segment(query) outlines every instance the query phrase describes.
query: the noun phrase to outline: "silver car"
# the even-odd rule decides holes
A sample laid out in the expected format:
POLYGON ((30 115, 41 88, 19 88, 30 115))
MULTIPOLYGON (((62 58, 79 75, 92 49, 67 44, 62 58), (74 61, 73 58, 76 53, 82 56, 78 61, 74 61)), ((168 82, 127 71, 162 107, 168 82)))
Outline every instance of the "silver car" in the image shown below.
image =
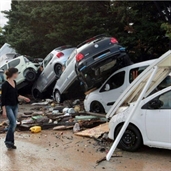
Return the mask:
POLYGON ((75 70, 75 66, 76 62, 75 57, 77 53, 77 50, 74 50, 68 59, 66 63, 66 68, 59 79, 57 81, 55 86, 53 90, 53 96, 55 100, 56 100, 58 104, 59 103, 61 102, 61 95, 65 93, 71 85, 77 78, 77 75, 75 70))
POLYGON ((67 46, 62 46, 55 49, 47 55, 45 59, 43 61, 40 70, 41 72, 37 80, 34 84, 32 88, 32 94, 35 99, 40 98, 41 98, 44 93, 50 85, 52 85, 53 82, 61 76, 63 69, 63 68, 65 65, 66 61, 70 55, 76 48, 72 47, 73 46, 65 45, 67 46))

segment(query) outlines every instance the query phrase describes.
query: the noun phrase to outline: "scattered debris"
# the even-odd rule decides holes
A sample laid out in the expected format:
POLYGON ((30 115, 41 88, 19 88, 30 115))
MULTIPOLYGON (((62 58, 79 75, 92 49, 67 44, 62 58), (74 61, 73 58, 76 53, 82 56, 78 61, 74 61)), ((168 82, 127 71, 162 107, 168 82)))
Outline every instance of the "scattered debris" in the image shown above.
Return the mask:
POLYGON ((35 127, 31 127, 30 130, 32 133, 37 133, 41 132, 41 127, 39 126, 33 126, 35 127))
POLYGON ((75 123, 74 127, 73 128, 73 132, 75 133, 80 131, 81 129, 79 123, 75 123))
POLYGON ((30 104, 34 106, 35 105, 39 105, 43 106, 41 105, 45 106, 48 105, 49 102, 45 101, 46 102, 39 102, 30 104))

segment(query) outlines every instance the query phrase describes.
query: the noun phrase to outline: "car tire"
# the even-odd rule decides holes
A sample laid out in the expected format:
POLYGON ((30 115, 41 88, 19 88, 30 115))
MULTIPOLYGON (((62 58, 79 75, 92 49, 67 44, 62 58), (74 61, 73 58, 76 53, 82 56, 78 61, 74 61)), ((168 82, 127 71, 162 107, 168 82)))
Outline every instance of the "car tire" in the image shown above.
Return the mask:
POLYGON ((54 96, 57 103, 61 103, 62 99, 61 101, 61 95, 59 91, 57 90, 56 89, 54 96))
POLYGON ((31 82, 35 81, 36 77, 36 71, 33 69, 27 69, 24 73, 24 75, 27 81, 31 82))
POLYGON ((95 101, 91 103, 90 108, 90 112, 99 113, 105 113, 105 110, 101 103, 97 101, 95 101))
POLYGON ((43 97, 42 93, 37 89, 33 89, 32 91, 32 95, 34 99, 39 100, 37 99, 42 99, 43 97))
POLYGON ((60 77, 62 73, 62 65, 60 64, 56 64, 54 68, 55 73, 57 78, 61 78, 60 77))
MULTIPOLYGON (((118 149, 119 148, 126 151, 132 152, 136 151, 141 147, 143 143, 142 136, 139 130, 134 126, 130 124, 126 130, 120 141, 118 145, 118 149)), ((116 129, 115 136, 115 140, 116 138, 116 137, 119 133, 122 127, 122 125, 121 125, 116 129)))

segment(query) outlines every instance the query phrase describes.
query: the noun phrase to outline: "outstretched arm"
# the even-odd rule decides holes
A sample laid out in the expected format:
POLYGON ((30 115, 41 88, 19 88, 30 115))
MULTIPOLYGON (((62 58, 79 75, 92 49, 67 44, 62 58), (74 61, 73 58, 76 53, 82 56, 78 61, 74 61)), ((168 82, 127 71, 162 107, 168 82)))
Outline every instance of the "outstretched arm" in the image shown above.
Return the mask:
POLYGON ((20 95, 19 94, 18 98, 25 101, 26 102, 30 102, 30 99, 24 96, 20 95))

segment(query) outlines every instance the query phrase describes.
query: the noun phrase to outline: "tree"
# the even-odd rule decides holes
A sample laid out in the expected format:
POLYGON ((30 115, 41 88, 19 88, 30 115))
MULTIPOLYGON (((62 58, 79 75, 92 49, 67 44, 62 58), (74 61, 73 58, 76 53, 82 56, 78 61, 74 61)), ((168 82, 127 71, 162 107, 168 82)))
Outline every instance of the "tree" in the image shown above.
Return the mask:
POLYGON ((5 42, 5 37, 4 37, 2 28, 0 26, 0 48, 5 42))
POLYGON ((106 8, 111 4, 108 2, 72 2, 50 1, 17 1, 19 2, 13 1, 12 6, 12 10, 8 12, 4 12, 9 20, 8 24, 5 28, 6 32, 5 35, 9 44, 16 49, 19 53, 39 57, 44 57, 53 49, 61 45, 70 44, 75 46, 77 45, 86 39, 92 36, 106 32, 106 8))
POLYGON ((119 30, 117 30, 116 34, 122 44, 126 46, 130 55, 134 61, 140 61, 144 60, 151 59, 158 57, 162 54, 167 50, 169 49, 168 43, 168 39, 165 36, 165 31, 161 30, 162 19, 158 16, 158 13, 155 6, 153 2, 142 1, 132 2, 120 2, 114 1, 112 5, 112 9, 115 20, 112 22, 116 22, 115 24, 119 30))
MULTIPOLYGON (((93 36, 104 33, 111 35, 117 38, 121 44, 126 47, 133 61, 141 61, 158 57, 169 49, 169 41, 165 34, 169 35, 169 29, 166 30, 163 25, 161 30, 161 25, 166 22, 165 17, 161 14, 153 1, 129 1, 75 1, 71 2, 67 1, 12 1, 12 10, 4 12, 9 20, 8 24, 5 27, 5 34, 6 41, 20 53, 36 57, 44 57, 53 49, 62 45, 69 44, 76 46, 83 41, 93 36)), ((162 2, 162 10, 169 5, 162 2)))

